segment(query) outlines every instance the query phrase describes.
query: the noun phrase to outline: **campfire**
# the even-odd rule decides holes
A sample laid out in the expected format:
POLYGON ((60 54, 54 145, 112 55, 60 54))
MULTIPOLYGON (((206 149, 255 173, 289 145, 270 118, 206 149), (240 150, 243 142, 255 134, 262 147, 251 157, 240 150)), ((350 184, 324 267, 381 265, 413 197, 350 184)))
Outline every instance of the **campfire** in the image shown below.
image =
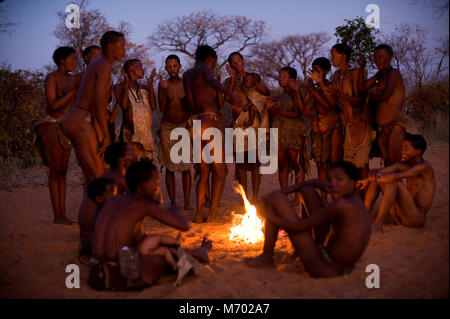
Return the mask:
POLYGON ((240 241, 248 244, 249 243, 253 244, 264 241, 264 235, 263 230, 264 224, 262 220, 257 216, 256 207, 250 204, 240 183, 238 186, 233 186, 234 190, 241 195, 244 201, 245 213, 244 215, 235 214, 233 213, 233 224, 237 226, 235 226, 230 229, 231 232, 229 238, 234 241, 240 241))

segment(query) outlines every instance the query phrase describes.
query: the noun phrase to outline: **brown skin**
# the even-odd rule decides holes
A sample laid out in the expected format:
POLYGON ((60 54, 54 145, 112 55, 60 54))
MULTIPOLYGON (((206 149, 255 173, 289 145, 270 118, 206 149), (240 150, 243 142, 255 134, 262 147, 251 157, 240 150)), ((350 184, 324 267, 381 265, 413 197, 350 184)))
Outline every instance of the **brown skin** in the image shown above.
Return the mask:
POLYGON ((125 53, 125 40, 123 37, 118 41, 107 45, 101 56, 94 60, 89 66, 83 77, 76 103, 72 109, 64 118, 62 123, 64 132, 71 140, 80 165, 86 178, 86 185, 103 174, 104 170, 101 158, 107 146, 111 143, 107 125, 108 121, 107 106, 110 95, 110 80, 113 62, 122 60, 125 53), (93 122, 88 122, 84 119, 90 114, 93 118, 93 122), (93 124, 98 124, 95 128, 93 124))
MULTIPOLYGON (((232 111, 234 121, 238 116, 241 111, 249 111, 249 120, 243 125, 246 127, 250 126, 253 122, 256 110, 256 108, 246 96, 245 94, 245 90, 254 87, 262 94, 266 96, 270 95, 270 92, 266 86, 253 75, 249 76, 245 71, 245 64, 243 59, 241 59, 239 55, 235 54, 231 56, 230 63, 225 66, 229 76, 225 81, 223 85, 237 95, 240 99, 243 107, 240 109, 236 109, 236 104, 232 111)), ((251 201, 255 203, 259 195, 259 189, 261 178, 259 171, 260 163, 249 163, 245 161, 248 159, 247 151, 244 155, 245 163, 236 163, 235 167, 235 171, 238 182, 243 188, 245 193, 249 198, 247 191, 247 171, 251 170, 252 188, 253 192, 251 201)), ((229 96, 225 95, 226 100, 230 102, 229 96)))
MULTIPOLYGON (((300 92, 300 88, 295 83, 295 79, 290 78, 288 71, 279 71, 279 84, 283 89, 292 99, 296 107, 294 111, 286 111, 281 109, 279 105, 269 98, 266 98, 266 102, 268 106, 271 118, 277 114, 289 118, 298 118, 300 114, 309 115, 309 110, 304 106, 300 92)), ((293 167, 296 178, 296 183, 303 181, 305 176, 305 173, 297 162, 297 156, 304 156, 295 149, 290 148, 284 150, 278 149, 278 163, 280 187, 282 190, 288 188, 288 183, 289 167, 293 167)), ((302 151, 304 142, 303 140, 300 148, 302 151)), ((298 202, 298 194, 296 194, 296 202, 298 202)))
MULTIPOLYGON (((67 173, 70 150, 64 150, 59 143, 56 127, 53 123, 42 123, 37 128, 37 134, 42 142, 45 155, 48 160, 49 168, 49 188, 52 205, 54 213, 54 223, 69 225, 74 222, 65 216, 66 173, 67 173)), ((74 53, 69 55, 66 59, 60 59, 60 64, 57 71, 50 73, 46 78, 44 83, 46 100, 47 104, 46 109, 46 113, 56 118, 60 117, 74 104, 80 81, 80 76, 68 74, 76 69, 76 57, 74 53)))
POLYGON ((96 48, 94 48, 89 51, 89 53, 85 56, 84 60, 87 66, 94 60, 101 55, 101 50, 96 48))
MULTIPOLYGON (((335 112, 337 107, 336 100, 332 93, 332 83, 325 78, 330 70, 324 70, 318 65, 313 65, 311 69, 308 71, 307 90, 304 100, 309 102, 308 108, 315 107, 318 114, 325 115, 335 112), (315 89, 313 81, 314 80, 321 90, 315 89)), ((317 134, 327 134, 340 119, 339 119, 338 115, 320 120, 316 119, 312 121, 312 131, 317 134)), ((331 142, 331 153, 329 159, 331 163, 335 162, 341 159, 342 155, 342 149, 343 139, 342 134, 337 130, 334 129, 331 142)), ((319 180, 326 182, 327 180, 327 172, 328 162, 316 162, 319 180)), ((321 192, 322 196, 322 200, 326 200, 326 192, 321 192)))
MULTIPOLYGON (((218 93, 224 93, 229 94, 234 104, 240 104, 239 99, 231 92, 220 84, 214 76, 213 73, 214 68, 217 63, 217 59, 210 56, 203 61, 197 61, 194 66, 183 74, 183 84, 187 99, 189 108, 193 114, 201 114, 207 112, 219 114, 220 108, 222 104, 220 99, 218 99, 218 93)), ((204 206, 210 171, 212 171, 212 180, 211 203, 208 216, 208 221, 213 221, 224 186, 227 173, 227 167, 224 161, 224 152, 223 150, 221 162, 208 164, 201 158, 200 169, 200 177, 197 183, 197 212, 195 221, 199 223, 204 222, 203 206, 204 206)), ((210 116, 205 115, 198 118, 201 122, 201 135, 209 127, 220 128, 222 125, 210 116)), ((202 140, 202 149, 207 144, 213 140, 212 136, 210 140, 202 140)))
MULTIPOLYGON (((137 160, 136 154, 129 143, 127 149, 124 156, 118 160, 118 165, 116 168, 112 168, 101 176, 113 180, 116 188, 116 194, 129 193, 129 190, 125 180, 126 171, 131 164, 137 160)), ((78 216, 78 220, 81 234, 89 232, 92 226, 92 221, 94 216, 99 209, 98 205, 99 201, 96 203, 91 200, 85 192, 79 211, 78 216)))
MULTIPOLYGON (((129 101, 130 96, 129 89, 130 87, 135 92, 138 84, 137 80, 144 78, 145 74, 142 63, 138 61, 129 66, 128 72, 123 71, 124 81, 114 87, 115 93, 117 97, 117 100, 123 112, 123 125, 129 127, 133 127, 133 112, 131 104, 129 101)), ((139 87, 145 89, 149 92, 149 104, 152 111, 156 110, 156 97, 153 86, 154 77, 156 73, 156 69, 153 69, 151 73, 150 77, 146 77, 146 82, 147 86, 139 87)), ((143 153, 143 148, 139 143, 131 142, 134 150, 140 159, 143 153)), ((124 136, 124 141, 131 141, 131 136, 124 136)))
MULTIPOLYGON (((93 255, 98 258, 104 258, 111 261, 116 261, 119 249, 125 246, 137 248, 142 239, 140 234, 136 234, 135 230, 136 224, 140 222, 144 217, 152 217, 167 225, 183 231, 189 230, 189 224, 182 212, 175 209, 166 210, 159 207, 161 200, 160 178, 159 173, 155 170, 152 177, 147 181, 140 183, 135 191, 130 194, 123 194, 115 197, 109 201, 100 212, 96 224, 93 239, 93 255)), ((141 278, 139 283, 135 282, 136 285, 150 285, 160 278, 164 273, 168 264, 165 257, 145 254, 140 256, 141 270, 141 278)), ((211 241, 204 241, 201 248, 188 251, 190 254, 203 260, 207 259, 207 252, 211 247, 211 241)))
POLYGON ((286 230, 295 250, 295 255, 299 257, 310 275, 314 277, 332 277, 342 275, 342 270, 353 266, 363 253, 370 239, 370 224, 368 212, 360 199, 354 192, 355 181, 351 180, 340 167, 329 170, 329 185, 318 180, 310 180, 294 185, 282 192, 275 192, 266 196, 257 207, 259 213, 266 217, 264 251, 259 257, 245 259, 250 266, 273 266, 273 254, 278 232, 280 227, 286 230), (304 197, 306 205, 311 215, 303 219, 299 218, 296 211, 290 204, 285 194, 299 190, 304 197), (326 248, 327 253, 334 265, 325 259, 318 247, 324 240, 331 224, 336 232, 330 239, 326 248), (333 202, 328 205, 324 206, 315 188, 330 192, 333 202), (316 236, 316 242, 312 237, 310 229, 314 228, 316 236))
POLYGON ((374 204, 379 194, 380 187, 383 194, 383 196, 379 211, 373 225, 373 230, 377 232, 381 232, 384 219, 388 212, 390 213, 396 222, 408 227, 421 227, 425 224, 426 216, 417 207, 422 207, 426 212, 430 208, 435 195, 436 185, 434 170, 429 162, 423 159, 420 149, 414 149, 409 141, 403 141, 402 146, 402 162, 377 170, 373 170, 368 178, 358 181, 358 187, 364 188, 369 187, 365 199, 365 204, 368 210, 372 210, 374 204), (401 181, 406 178, 406 185, 401 181))
MULTIPOLYGON (((346 59, 346 55, 337 52, 337 50, 333 48, 331 51, 331 61, 333 66, 339 69, 338 71, 333 74, 333 94, 338 98, 342 111, 340 115, 342 123, 345 127, 347 123, 351 123, 351 130, 352 140, 358 142, 362 142, 365 138, 368 120, 369 120, 368 105, 363 102, 364 96, 360 94, 359 79, 360 81, 360 70, 356 69, 351 69, 346 59), (341 81, 340 75, 347 71, 350 70, 341 81)), ((369 169, 368 164, 364 167, 359 169, 360 176, 367 177, 369 169)), ((344 136, 341 141, 344 142, 344 136)))
MULTIPOLYGON (((181 65, 176 59, 168 59, 165 68, 170 77, 167 81, 160 78, 158 89, 158 97, 160 110, 163 114, 163 120, 175 124, 179 124, 185 122, 189 118, 187 103, 182 80, 179 76, 181 65)), ((183 191, 185 200, 184 205, 184 209, 191 209, 190 204, 191 185, 192 181, 190 169, 182 172, 183 191)), ((175 198, 175 173, 166 168, 165 181, 172 207, 176 207, 175 198)))
MULTIPOLYGON (((365 81, 360 79, 362 90, 366 91, 375 86, 377 91, 370 97, 372 104, 376 105, 376 124, 380 127, 392 121, 401 114, 403 105, 405 98, 405 90, 402 77, 399 70, 392 68, 391 63, 392 58, 387 51, 383 49, 379 49, 374 52, 374 57, 375 63, 379 71, 371 78, 365 81)), ((395 125, 387 141, 387 154, 383 154, 383 158, 388 165, 401 162, 401 154, 402 142, 405 135, 404 129, 399 125, 395 125)), ((365 65, 365 59, 360 62, 360 69, 364 71, 365 65)))

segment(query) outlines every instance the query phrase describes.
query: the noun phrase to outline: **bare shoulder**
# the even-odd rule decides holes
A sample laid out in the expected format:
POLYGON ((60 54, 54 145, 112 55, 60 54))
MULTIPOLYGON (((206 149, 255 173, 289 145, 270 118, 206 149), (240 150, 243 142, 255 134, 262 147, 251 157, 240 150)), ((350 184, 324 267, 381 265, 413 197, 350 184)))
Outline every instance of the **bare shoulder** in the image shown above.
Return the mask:
POLYGON ((362 206, 363 207, 365 206, 364 205, 360 198, 355 194, 348 198, 341 198, 337 200, 330 203, 327 207, 336 211, 336 213, 350 213, 359 212, 362 206))
POLYGON ((53 71, 55 72, 52 72, 48 74, 47 75, 45 79, 45 81, 54 81, 56 78, 57 71, 53 71))
POLYGON ((423 160, 425 161, 421 164, 424 165, 427 171, 428 172, 433 174, 434 176, 434 169, 429 161, 425 160, 423 160))

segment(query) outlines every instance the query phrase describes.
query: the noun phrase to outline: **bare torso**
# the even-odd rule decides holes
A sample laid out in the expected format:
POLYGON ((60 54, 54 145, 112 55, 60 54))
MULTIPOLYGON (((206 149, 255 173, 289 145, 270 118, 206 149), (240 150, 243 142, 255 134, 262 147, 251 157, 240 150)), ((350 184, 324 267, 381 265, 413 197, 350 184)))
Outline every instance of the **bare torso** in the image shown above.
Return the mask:
POLYGON ((165 88, 166 103, 164 111, 163 120, 175 124, 179 124, 187 120, 189 116, 187 112, 186 99, 182 79, 173 79, 166 80, 165 88))
MULTIPOLYGON (((305 100, 309 98, 313 99, 313 106, 316 110, 317 116, 313 117, 311 125, 311 128, 314 133, 323 133, 327 132, 335 125, 338 120, 339 122, 339 117, 336 111, 336 106, 329 108, 323 104, 311 94, 310 96, 305 97, 305 100)), ((326 80, 324 83, 326 88, 332 87, 332 83, 326 80)), ((321 90, 319 94, 324 95, 329 94, 329 92, 324 92, 321 90)))
MULTIPOLYGON (((66 95, 71 91, 78 85, 81 75, 70 75, 72 74, 63 75, 58 72, 52 72, 46 77, 46 82, 51 80, 55 85, 56 99, 60 99, 66 95)), ((49 115, 56 118, 60 118, 75 102, 76 98, 76 95, 73 95, 64 105, 56 110, 54 109, 47 103, 46 112, 49 115)))
POLYGON ((389 78, 395 76, 396 80, 394 84, 394 89, 392 93, 386 101, 380 102, 378 103, 376 117, 376 121, 379 126, 381 126, 394 120, 402 111, 403 104, 405 97, 405 90, 402 77, 399 71, 396 69, 391 68, 380 80, 377 85, 376 90, 376 94, 382 94, 386 88, 386 85, 389 78))
MULTIPOLYGON (((355 85, 355 82, 358 77, 358 69, 348 69, 346 70, 339 70, 333 74, 333 85, 341 92, 351 97, 358 95, 357 89, 355 85)), ((338 101, 342 111, 342 117, 344 124, 348 121, 352 122, 355 118, 359 117, 355 113, 354 109, 358 106, 354 105, 347 100, 341 97, 339 97, 338 101)))
MULTIPOLYGON (((434 171, 430 163, 424 160, 422 164, 426 166, 426 168, 420 175, 407 178, 406 183, 407 188, 413 198, 416 205, 421 207, 425 209, 426 211, 430 208, 435 195, 436 184, 434 171)), ((410 168, 413 166, 405 165, 405 170, 410 168)))
POLYGON ((342 267, 352 266, 358 260, 364 251, 369 241, 371 232, 370 227, 370 219, 366 208, 360 198, 355 193, 348 199, 343 198, 330 204, 339 213, 332 223, 334 228, 335 233, 331 238, 326 249, 331 259, 342 267))

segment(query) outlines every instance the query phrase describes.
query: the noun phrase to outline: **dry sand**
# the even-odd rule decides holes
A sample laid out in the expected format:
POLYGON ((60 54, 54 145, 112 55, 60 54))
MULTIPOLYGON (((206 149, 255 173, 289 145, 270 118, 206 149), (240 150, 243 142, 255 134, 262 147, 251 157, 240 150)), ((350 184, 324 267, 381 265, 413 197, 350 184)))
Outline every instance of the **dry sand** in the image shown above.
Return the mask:
MULTIPOLYGON (((167 275, 157 284, 141 292, 98 292, 90 289, 86 283, 88 268, 81 264, 81 289, 69 289, 65 287, 65 269, 68 264, 78 264, 78 226, 61 226, 52 224, 52 212, 44 170, 31 170, 19 172, 14 178, 15 187, 11 192, 0 190, 0 297, 5 298, 449 298, 449 248, 448 155, 449 143, 440 143, 430 146, 425 155, 435 168, 438 188, 434 202, 428 214, 426 225, 423 229, 410 229, 399 226, 386 225, 383 235, 371 239, 368 248, 351 273, 342 277, 329 279, 312 279, 306 272, 299 259, 294 257, 292 246, 286 237, 277 242, 275 256, 276 269, 252 269, 243 262, 243 258, 256 255, 262 251, 262 244, 249 245, 236 243, 228 240, 229 230, 232 225, 231 211, 242 211, 239 195, 235 194, 231 188, 233 167, 229 167, 229 173, 219 212, 220 217, 218 222, 198 225, 193 223, 190 230, 184 233, 184 246, 191 247, 199 245, 203 234, 209 234, 213 242, 213 249, 210 253, 211 261, 199 275, 189 275, 179 288, 172 287, 175 275, 167 275), (370 290, 365 287, 366 274, 365 269, 368 264, 378 264, 381 272, 381 288, 370 290)), ((79 169, 72 159, 68 180, 67 215, 75 220, 82 193, 79 169)), ((263 176, 261 190, 262 196, 278 187, 277 175, 263 176)), ((173 230, 155 223, 146 225, 164 233, 177 234, 173 230)), ((177 201, 182 204, 181 180, 177 175, 177 201)), ((164 199, 169 199, 164 188, 164 199)), ((195 196, 194 191, 191 198, 193 204, 195 196)))

